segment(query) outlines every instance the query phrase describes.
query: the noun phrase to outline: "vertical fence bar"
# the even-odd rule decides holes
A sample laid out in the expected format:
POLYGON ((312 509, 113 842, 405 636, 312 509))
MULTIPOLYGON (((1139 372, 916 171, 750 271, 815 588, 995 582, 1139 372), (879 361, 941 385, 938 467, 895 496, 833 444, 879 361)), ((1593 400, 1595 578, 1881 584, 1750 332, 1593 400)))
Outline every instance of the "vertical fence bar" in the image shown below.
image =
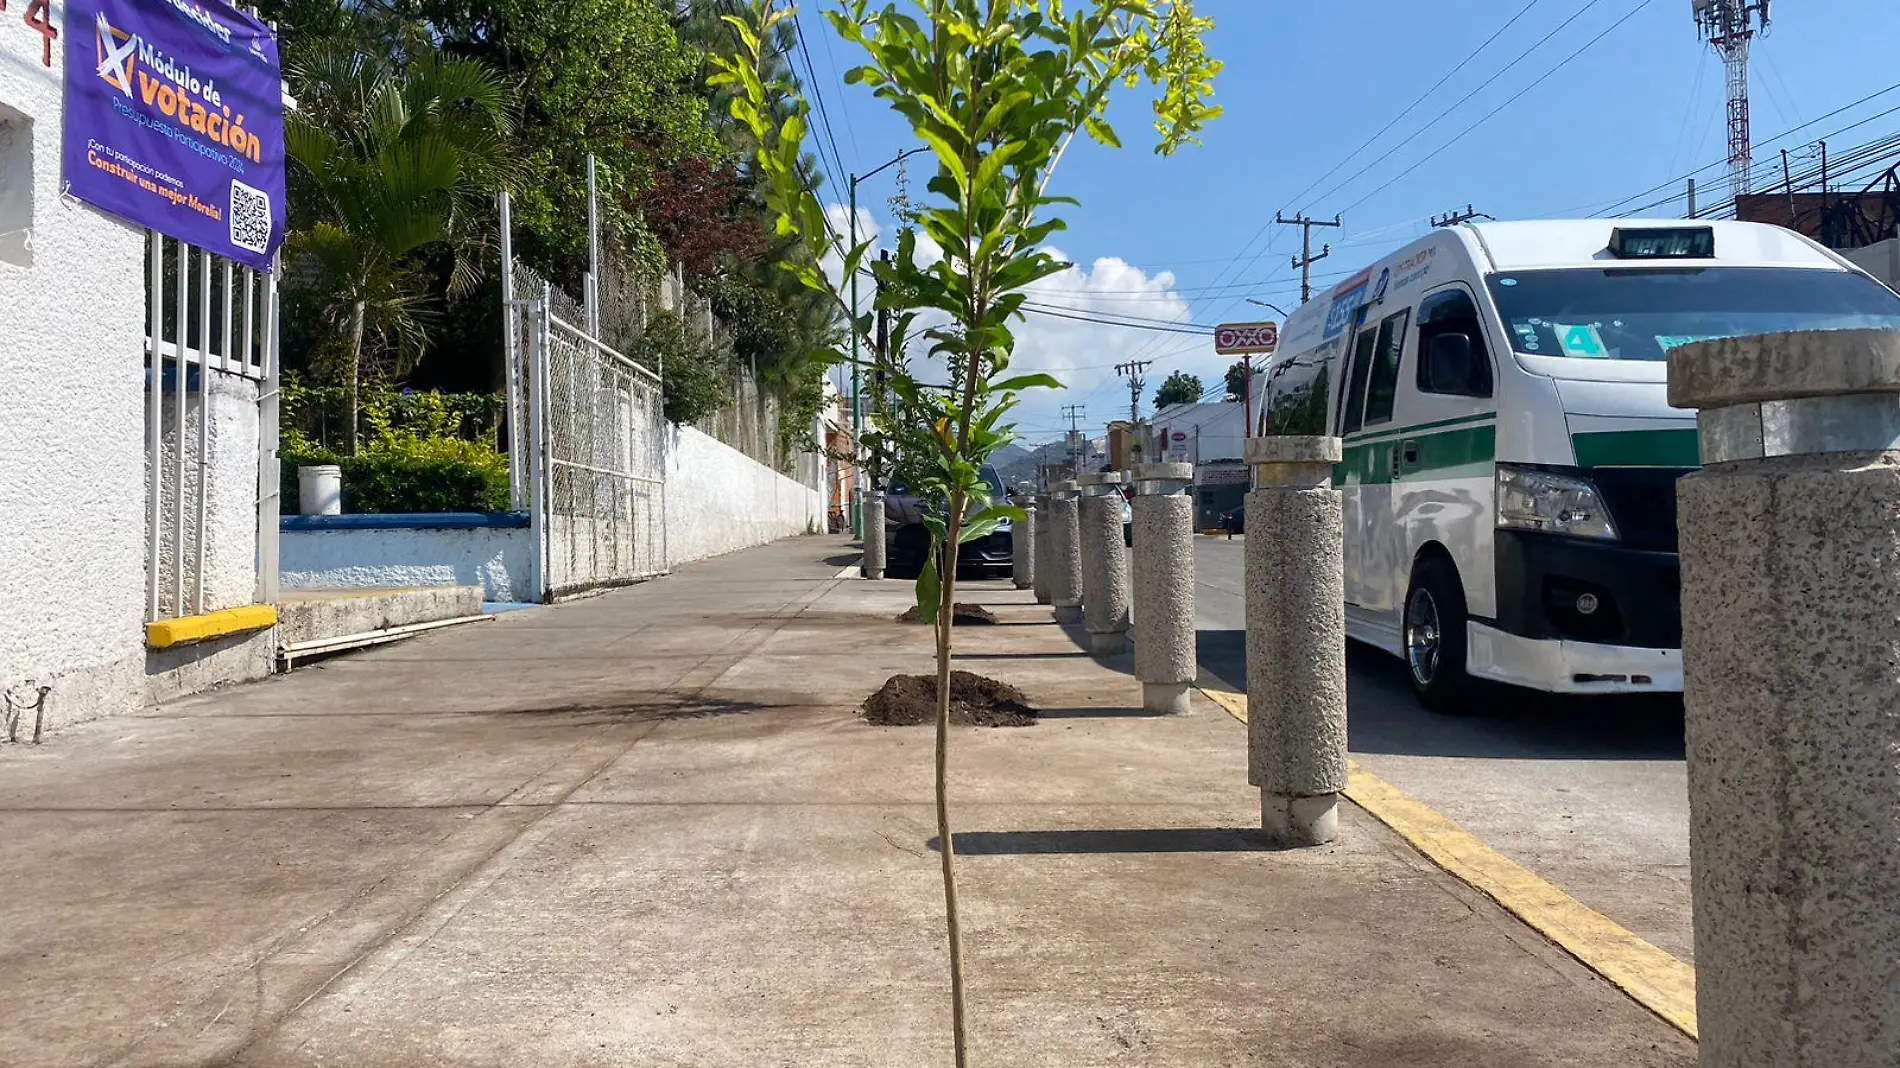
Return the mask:
POLYGON ((511 200, 509 193, 504 190, 499 194, 499 212, 505 384, 511 507, 519 511, 527 507, 528 490, 524 467, 526 436, 521 418, 522 408, 521 356, 518 323, 522 322, 515 299, 512 251, 511 200))
MULTIPOLYGON (((231 350, 233 330, 233 284, 234 266, 231 260, 222 260, 223 294, 221 313, 220 360, 220 369, 226 372, 231 370, 231 350)), ((240 364, 239 373, 245 369, 240 364)))
POLYGON ((149 496, 148 551, 148 590, 147 621, 160 619, 160 544, 162 520, 162 491, 161 474, 162 452, 162 372, 164 237, 155 231, 148 231, 148 313, 150 324, 148 357, 147 438, 149 496))
POLYGON ((242 271, 244 301, 241 330, 242 336, 239 346, 239 373, 250 374, 252 356, 256 349, 256 335, 254 309, 258 279, 257 273, 247 268, 242 271))
POLYGON ((547 462, 547 423, 550 415, 547 390, 548 288, 544 284, 542 301, 529 303, 523 308, 528 325, 528 381, 530 505, 531 534, 536 548, 533 592, 536 602, 549 601, 551 553, 548 512, 552 494, 549 466, 547 462))
POLYGON ((210 341, 212 333, 211 306, 211 254, 201 249, 199 257, 198 292, 198 331, 199 403, 196 466, 197 500, 193 546, 194 569, 193 578, 193 613, 205 612, 206 531, 208 519, 208 485, 210 466, 208 461, 210 401, 210 341))
MULTIPOLYGON (((280 373, 278 343, 277 274, 282 261, 274 258, 271 273, 262 277, 265 309, 264 341, 260 363, 261 380, 259 389, 258 426, 259 441, 258 534, 257 575, 255 599, 258 603, 275 604, 279 596, 279 547, 281 504, 281 475, 278 455, 280 414, 280 373)), ((255 272, 247 272, 246 292, 259 280, 255 272)))
POLYGON ((174 617, 184 615, 185 497, 186 476, 185 454, 186 432, 187 334, 189 323, 189 290, 191 245, 181 241, 178 247, 177 265, 176 334, 174 346, 173 419, 173 536, 171 555, 173 596, 171 610, 174 617))

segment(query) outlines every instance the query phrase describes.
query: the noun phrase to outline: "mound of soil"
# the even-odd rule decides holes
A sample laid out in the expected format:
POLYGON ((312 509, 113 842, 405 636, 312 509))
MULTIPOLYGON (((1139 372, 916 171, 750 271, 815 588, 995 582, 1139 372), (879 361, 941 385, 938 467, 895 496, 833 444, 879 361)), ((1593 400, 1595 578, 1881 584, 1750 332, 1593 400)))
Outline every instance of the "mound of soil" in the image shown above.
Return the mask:
MULTIPOLYGON (((966 671, 953 671, 951 679, 951 720, 956 724, 992 727, 1016 727, 1034 725, 1036 713, 1022 692, 1007 684, 966 671)), ((900 675, 892 677, 864 703, 864 715, 871 724, 883 726, 912 726, 935 722, 937 713, 937 688, 935 675, 900 675)))
MULTIPOLYGON (((953 605, 953 624, 958 625, 993 625, 998 623, 997 617, 983 605, 958 602, 953 605)), ((919 623, 919 614, 917 606, 913 605, 897 618, 899 623, 919 623)))

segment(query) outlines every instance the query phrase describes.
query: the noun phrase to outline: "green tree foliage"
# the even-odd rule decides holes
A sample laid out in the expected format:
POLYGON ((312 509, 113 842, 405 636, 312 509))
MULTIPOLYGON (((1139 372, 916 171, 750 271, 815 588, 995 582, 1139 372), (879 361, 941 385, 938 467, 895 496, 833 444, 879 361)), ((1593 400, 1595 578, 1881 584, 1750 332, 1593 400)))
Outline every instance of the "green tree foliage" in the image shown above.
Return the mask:
POLYGON ((661 375, 665 417, 674 424, 691 424, 722 408, 730 399, 732 357, 730 348, 690 327, 676 312, 663 312, 651 318, 643 335, 629 347, 628 355, 649 368, 656 368, 661 375))
POLYGON ((1173 405, 1197 403, 1205 391, 1201 381, 1197 376, 1176 370, 1167 377, 1157 391, 1154 402, 1157 410, 1173 405))
POLYGON ((1226 371, 1224 377, 1225 389, 1224 402, 1243 402, 1247 394, 1248 365, 1245 361, 1236 361, 1226 371))
MULTIPOLYGON (((880 305, 895 315, 888 358, 877 368, 901 406, 899 416, 918 415, 924 439, 898 437, 899 445, 923 453, 905 458, 924 474, 917 487, 945 503, 932 517, 933 556, 917 582, 919 616, 936 626, 937 668, 936 802, 950 953, 954 1050, 958 1068, 967 1064, 961 937, 947 796, 947 763, 955 576, 959 545, 987 535, 1020 511, 989 499, 980 466, 1014 432, 1006 418, 1024 390, 1059 385, 1046 375, 1010 375, 1009 369, 1028 285, 1068 267, 1043 246, 1064 223, 1052 212, 1067 201, 1047 194, 1051 174, 1078 132, 1113 148, 1121 143, 1106 114, 1113 90, 1150 84, 1159 153, 1168 154, 1191 141, 1218 110, 1210 101, 1218 64, 1207 57, 1200 40, 1212 21, 1195 16, 1189 0, 1100 0, 1085 6, 1050 0, 934 0, 873 10, 868 0, 841 0, 828 16, 839 35, 866 57, 845 79, 869 86, 931 150, 936 167, 915 221, 943 252, 941 260, 920 262, 916 230, 902 231, 894 258, 873 263, 880 305), (946 320, 920 332, 918 342, 949 377, 949 390, 933 389, 910 374, 907 357, 911 328, 925 310, 946 320)), ((855 278, 872 246, 836 249, 819 200, 801 172, 806 107, 765 62, 770 42, 788 14, 773 0, 753 0, 747 15, 727 18, 741 44, 740 56, 723 61, 715 85, 732 93, 731 113, 750 129, 779 232, 798 235, 809 252, 791 265, 805 283, 852 310, 814 265, 834 250, 843 257, 842 278, 855 278)), ((871 333, 870 315, 849 323, 861 336, 871 333)))
POLYGON ((585 160, 590 151, 597 157, 597 178, 603 185, 602 223, 606 241, 629 258, 644 246, 655 269, 661 265, 649 232, 635 210, 632 197, 651 183, 657 173, 689 157, 716 157, 719 148, 707 122, 707 104, 700 87, 700 56, 681 44, 663 4, 643 0, 397 0, 430 27, 446 52, 480 59, 518 84, 522 117, 516 141, 524 175, 513 202, 517 254, 574 293, 587 260, 585 160))
POLYGON ((308 222, 288 235, 286 284, 310 296, 318 324, 310 355, 351 391, 348 420, 353 451, 358 419, 356 395, 365 374, 404 376, 421 355, 433 320, 432 277, 421 256, 431 251, 446 257, 448 293, 467 293, 480 278, 481 252, 492 236, 488 204, 494 190, 510 183, 517 174, 509 139, 514 124, 512 97, 498 74, 479 62, 428 51, 401 64, 345 35, 313 44, 302 51, 290 73, 300 105, 286 117, 285 146, 307 200, 308 222))

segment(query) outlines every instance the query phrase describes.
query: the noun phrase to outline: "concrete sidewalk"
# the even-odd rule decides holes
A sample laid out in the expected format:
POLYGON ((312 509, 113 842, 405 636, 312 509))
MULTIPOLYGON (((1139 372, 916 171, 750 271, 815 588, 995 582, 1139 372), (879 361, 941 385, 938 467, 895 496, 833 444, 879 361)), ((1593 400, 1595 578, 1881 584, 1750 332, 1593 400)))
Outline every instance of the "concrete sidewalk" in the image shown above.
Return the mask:
MULTIPOLYGON (((0 755, 0 1065, 881 1066, 949 1062, 947 994, 926 728, 869 728, 854 707, 892 671, 929 671, 930 631, 889 621, 908 603, 908 584, 836 578, 852 555, 841 538, 814 536, 712 560, 643 586, 322 663, 285 678, 198 697, 143 717, 96 722, 0 755)), ((1181 719, 1142 717, 1137 682, 1089 659, 1028 595, 990 582, 971 589, 1005 624, 960 631, 965 666, 1019 684, 1048 714, 1035 728, 956 731, 952 756, 973 1013, 974 1062, 986 1066, 1112 1065, 1690 1065, 1694 1045, 1352 809, 1338 847, 1280 854, 1256 846, 1257 794, 1246 786, 1244 727, 1205 702, 1181 719)))

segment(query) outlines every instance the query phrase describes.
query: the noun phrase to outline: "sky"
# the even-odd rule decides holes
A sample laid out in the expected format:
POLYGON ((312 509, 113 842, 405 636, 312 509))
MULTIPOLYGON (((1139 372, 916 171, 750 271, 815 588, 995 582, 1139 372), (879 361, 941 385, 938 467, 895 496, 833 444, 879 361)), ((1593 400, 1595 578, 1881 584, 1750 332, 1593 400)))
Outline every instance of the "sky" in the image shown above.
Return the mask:
MULTIPOLYGON (((1698 197, 1705 206, 1728 196, 1722 62, 1697 36, 1688 0, 1198 0, 1197 12, 1217 20, 1206 47, 1226 64, 1215 85, 1224 114, 1207 128, 1203 145, 1166 158, 1154 155, 1148 99, 1137 92, 1120 95, 1110 112, 1125 148, 1115 151, 1079 137, 1060 165, 1050 191, 1081 200, 1052 244, 1075 267, 1038 285, 1037 304, 1090 316, 1138 316, 1188 327, 1279 316, 1244 302, 1250 296, 1289 310, 1299 301, 1298 229, 1273 224, 1277 212, 1343 217, 1341 228, 1313 231, 1333 251, 1312 267, 1316 292, 1430 229, 1430 217, 1468 206, 1500 219, 1578 218, 1628 199, 1628 209, 1676 196, 1645 215, 1682 216, 1684 175, 1698 170, 1698 197)), ((1813 140, 1826 136, 1831 156, 1900 131, 1900 70, 1893 64, 1893 42, 1900 39, 1900 4, 1891 0, 1778 0, 1769 34, 1754 41, 1750 96, 1756 168, 1779 173, 1781 148, 1789 149, 1795 173, 1814 166, 1813 140)), ((1153 392, 1170 371, 1192 372, 1213 390, 1232 358, 1216 357, 1206 335, 1138 330, 1035 314, 1020 329, 1014 369, 1050 370, 1067 388, 1030 393, 1018 413, 1019 434, 1030 443, 1055 439, 1066 426, 1063 405, 1085 406, 1081 427, 1098 436, 1107 420, 1128 416, 1130 392, 1113 365, 1133 359, 1151 360, 1141 412, 1151 415, 1153 392)), ((799 16, 808 36, 810 86, 818 88, 833 136, 814 123, 829 180, 821 192, 845 223, 846 173, 868 173, 917 142, 884 103, 841 78, 857 56, 816 14, 838 0, 803 0, 799 16)), ((898 167, 861 182, 859 226, 888 244, 898 167)), ((907 168, 912 195, 923 196, 924 168, 907 168)))

